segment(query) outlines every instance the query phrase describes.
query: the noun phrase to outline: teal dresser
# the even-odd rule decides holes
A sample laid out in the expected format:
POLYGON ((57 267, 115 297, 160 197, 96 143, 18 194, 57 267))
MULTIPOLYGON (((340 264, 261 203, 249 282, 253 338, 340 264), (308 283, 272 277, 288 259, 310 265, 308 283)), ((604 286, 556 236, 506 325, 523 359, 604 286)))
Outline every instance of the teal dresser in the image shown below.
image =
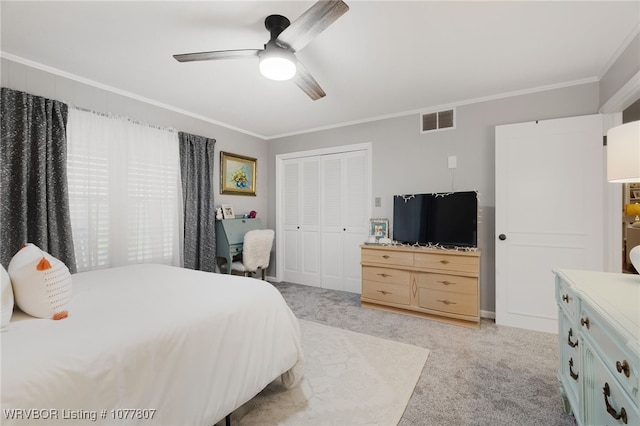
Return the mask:
POLYGON ((564 399, 566 412, 574 414, 578 425, 625 425, 640 426, 640 276, 636 275, 576 270, 555 270, 556 298, 559 309, 558 319, 560 352, 558 375, 561 395, 564 399))

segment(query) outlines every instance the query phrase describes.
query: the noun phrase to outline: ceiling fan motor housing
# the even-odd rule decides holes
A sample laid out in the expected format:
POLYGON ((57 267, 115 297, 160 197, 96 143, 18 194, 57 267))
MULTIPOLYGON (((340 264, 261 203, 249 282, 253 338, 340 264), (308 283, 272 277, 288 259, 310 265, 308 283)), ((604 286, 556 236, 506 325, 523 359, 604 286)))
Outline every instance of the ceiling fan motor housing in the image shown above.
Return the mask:
POLYGON ((265 27, 270 33, 270 41, 274 41, 280 34, 283 31, 290 25, 289 19, 281 15, 269 15, 265 20, 265 27))

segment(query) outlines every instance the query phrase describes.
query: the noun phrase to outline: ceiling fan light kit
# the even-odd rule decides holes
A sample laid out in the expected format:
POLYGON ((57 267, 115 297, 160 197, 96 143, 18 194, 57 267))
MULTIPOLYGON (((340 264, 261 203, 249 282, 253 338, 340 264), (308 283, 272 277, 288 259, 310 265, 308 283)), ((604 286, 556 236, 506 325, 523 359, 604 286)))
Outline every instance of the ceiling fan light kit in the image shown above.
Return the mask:
POLYGON ((350 9, 342 0, 319 0, 292 23, 285 17, 280 15, 270 15, 265 20, 265 27, 270 33, 270 39, 263 49, 251 49, 202 52, 172 55, 177 61, 183 62, 229 59, 259 58, 259 68, 262 75, 272 80, 282 81, 291 80, 313 100, 322 99, 326 94, 309 72, 295 57, 295 52, 301 49, 345 13, 350 9))
POLYGON ((284 81, 292 79, 296 73, 295 57, 292 52, 278 47, 275 47, 270 49, 268 48, 262 51, 259 55, 259 68, 262 75, 269 79, 277 81, 284 81))

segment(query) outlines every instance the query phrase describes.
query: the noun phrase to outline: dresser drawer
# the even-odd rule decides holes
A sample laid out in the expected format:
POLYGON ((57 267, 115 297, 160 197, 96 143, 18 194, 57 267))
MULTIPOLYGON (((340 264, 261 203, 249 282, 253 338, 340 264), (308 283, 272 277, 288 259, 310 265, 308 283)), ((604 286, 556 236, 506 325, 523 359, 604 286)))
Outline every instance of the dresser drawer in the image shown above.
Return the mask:
POLYGON ((373 249, 362 248, 361 253, 361 261, 364 263, 373 263, 389 265, 406 266, 413 266, 414 260, 414 254, 410 252, 400 251, 395 250, 373 249))
POLYGON ((582 331, 583 338, 588 340, 590 344, 601 358, 603 363, 610 372, 613 377, 619 382, 629 395, 634 395, 638 397, 640 383, 638 367, 640 362, 638 356, 631 353, 626 344, 609 326, 597 312, 585 305, 580 308, 580 320, 582 331))
POLYGON ((417 283, 419 287, 449 292, 462 293, 476 295, 478 294, 478 279, 473 277, 467 277, 452 275, 421 273, 417 273, 417 283))
POLYGON ((476 275, 479 273, 479 264, 478 257, 450 253, 432 252, 423 252, 415 254, 414 262, 416 267, 455 272, 464 272, 476 275))
POLYGON ((587 347, 585 351, 585 362, 593 365, 593 377, 585 382, 585 423, 589 425, 624 425, 633 426, 640 425, 640 415, 638 411, 638 399, 637 394, 632 400, 615 378, 611 376, 608 368, 604 365, 599 357, 591 352, 591 348, 587 347))
POLYGON ((577 299, 567 283, 563 280, 557 276, 556 281, 556 297, 558 305, 566 312, 568 316, 572 319, 576 317, 577 307, 577 299))
POLYGON ((423 288, 419 288, 418 293, 418 305, 422 308, 463 315, 478 316, 478 307, 477 294, 471 294, 457 293, 423 288))
POLYGON ((409 286, 390 283, 384 283, 376 281, 370 281, 363 278, 362 285, 362 299, 371 299, 386 303, 409 305, 410 301, 410 293, 409 286))
POLYGON ((409 286, 411 275, 410 271, 368 266, 362 266, 362 279, 365 280, 404 285, 409 286))

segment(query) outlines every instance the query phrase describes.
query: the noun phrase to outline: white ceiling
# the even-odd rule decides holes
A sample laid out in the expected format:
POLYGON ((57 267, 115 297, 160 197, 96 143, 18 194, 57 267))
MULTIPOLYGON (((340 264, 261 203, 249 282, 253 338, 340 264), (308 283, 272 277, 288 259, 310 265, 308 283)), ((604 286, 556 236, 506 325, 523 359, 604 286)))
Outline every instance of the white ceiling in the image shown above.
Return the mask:
POLYGON ((640 1, 497 2, 371 1, 345 0, 351 9, 297 54, 328 95, 313 102, 292 82, 273 82, 259 75, 257 59, 177 63, 172 54, 217 50, 262 48, 269 38, 263 19, 270 14, 285 14, 292 22, 315 2, 311 1, 267 1, 61 2, 1 1, 1 55, 71 76, 176 109, 267 139, 284 135, 463 103, 471 100, 599 79, 640 28, 640 1))

